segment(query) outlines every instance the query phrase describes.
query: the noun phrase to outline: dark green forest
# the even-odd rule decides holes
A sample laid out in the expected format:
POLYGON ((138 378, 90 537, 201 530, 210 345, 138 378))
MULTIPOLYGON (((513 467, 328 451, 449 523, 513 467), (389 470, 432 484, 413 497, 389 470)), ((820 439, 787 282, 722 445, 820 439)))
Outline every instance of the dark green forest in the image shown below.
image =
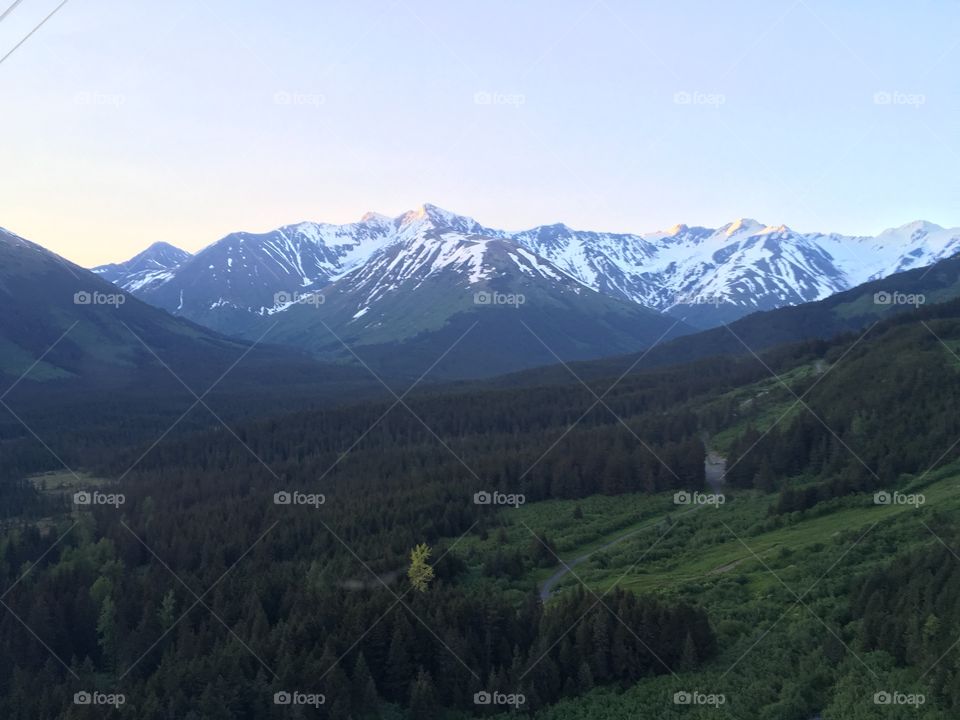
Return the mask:
MULTIPOLYGON (((105 432, 124 407, 89 403, 83 424, 71 412, 42 418, 43 430, 58 438, 53 449, 81 478, 125 497, 122 506, 83 508, 26 477, 55 468, 47 451, 20 428, 4 425, 0 582, 9 611, 0 616, 0 712, 16 719, 104 717, 107 709, 70 703, 78 689, 122 692, 128 700, 113 714, 136 718, 392 717, 427 718, 476 716, 506 709, 476 705, 476 693, 523 694, 520 712, 535 714, 684 673, 706 672, 730 639, 750 631, 715 619, 693 592, 573 587, 542 600, 536 573, 560 564, 554 538, 533 532, 520 548, 504 545, 479 559, 463 550, 469 543, 497 544, 511 524, 511 508, 475 503, 478 491, 522 494, 527 505, 607 497, 658 498, 678 490, 707 491, 704 460, 710 448, 727 453, 729 504, 736 509, 738 492, 762 506, 766 530, 831 512, 852 495, 907 486, 912 478, 956 460, 958 365, 960 303, 949 303, 884 321, 868 331, 781 346, 755 357, 719 357, 687 364, 557 386, 420 389, 401 404, 373 399, 261 418, 237 396, 223 398, 232 426, 191 425, 151 448, 148 431, 169 419, 167 398, 137 423, 105 432), (431 548, 433 578, 425 592, 413 588, 405 576, 412 548, 424 542, 431 548), (318 707, 275 705, 274 694, 292 689, 325 695, 318 707), (276 504, 278 491, 323 494, 317 507, 276 504)), ((847 639, 866 652, 884 652, 905 669, 952 651, 948 639, 960 631, 953 555, 944 547, 918 549, 844 580, 829 600, 838 617, 859 618, 857 634, 847 639)), ((930 696, 951 709, 960 697, 951 659, 925 679, 930 696)), ((687 531, 679 513, 653 530, 666 545, 687 531)), ((781 717, 800 717, 821 700, 818 694, 781 717)), ((826 642, 808 650, 843 657, 845 648, 826 642)), ((956 538, 953 518, 940 518, 940 536, 956 538)))

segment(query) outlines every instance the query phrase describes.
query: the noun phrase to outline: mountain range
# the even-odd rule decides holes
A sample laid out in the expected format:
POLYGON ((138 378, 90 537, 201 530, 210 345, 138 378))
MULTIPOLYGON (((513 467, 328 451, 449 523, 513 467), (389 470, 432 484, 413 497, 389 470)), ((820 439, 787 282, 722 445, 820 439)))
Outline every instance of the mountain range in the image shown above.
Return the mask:
POLYGON ((375 368, 420 373, 446 352, 437 374, 452 377, 490 375, 565 360, 582 360, 638 351, 656 342, 736 320, 750 313, 819 300, 863 283, 935 262, 960 251, 960 228, 946 229, 922 220, 872 236, 804 233, 743 218, 713 229, 678 225, 664 232, 623 234, 574 230, 560 223, 516 232, 483 226, 474 219, 427 204, 394 218, 369 212, 357 222, 342 225, 303 222, 264 233, 233 232, 194 255, 159 242, 126 262, 98 267, 93 271, 149 303, 230 336, 253 340, 268 332, 270 341, 302 347, 323 358, 364 362, 375 368), (492 346, 510 346, 510 352, 494 355, 484 350, 492 346))
POLYGON ((784 226, 769 226, 751 219, 739 219, 715 229, 678 225, 668 230, 643 234, 622 234, 574 230, 561 223, 515 232, 486 227, 471 218, 428 205, 394 218, 369 212, 357 222, 343 225, 303 222, 260 234, 233 232, 194 255, 160 242, 125 263, 96 267, 93 271, 153 304, 225 332, 235 332, 254 319, 281 313, 290 306, 277 293, 316 292, 327 288, 342 299, 337 305, 352 310, 350 320, 374 328, 407 280, 437 278, 449 269, 458 284, 481 289, 508 268, 550 285, 574 284, 612 298, 682 316, 693 326, 710 327, 756 311, 817 300, 868 281, 932 263, 960 251, 960 228, 947 229, 921 220, 871 236, 847 236, 834 233, 801 233, 784 226))
MULTIPOLYGON (((197 324, 175 325, 177 331, 195 335, 203 326, 247 342, 266 336, 265 342, 300 347, 323 359, 366 363, 374 370, 415 377, 440 360, 432 372, 437 379, 486 376, 562 361, 584 360, 630 353, 757 311, 823 299, 866 281, 935 262, 960 250, 960 232, 920 221, 870 237, 800 233, 743 219, 716 229, 679 226, 665 232, 636 235, 584 232, 553 224, 515 233, 486 227, 467 217, 426 205, 395 218, 370 213, 350 225, 300 223, 262 234, 234 233, 193 254, 159 242, 127 261, 93 269, 101 293, 115 285, 147 303, 197 324)), ((76 274, 87 272, 9 232, 6 251, 12 248, 76 274)), ((19 322, 6 333, 5 342, 16 344, 24 359, 32 354, 22 343, 40 323, 19 322)), ((80 286, 61 271, 55 284, 77 291, 80 286)), ((127 304, 125 312, 147 313, 147 305, 127 304)), ((172 327, 163 313, 149 317, 160 326, 172 327)), ((226 339, 215 333, 206 343, 219 347, 226 339)), ((5 282, 31 283, 21 275, 5 282)))

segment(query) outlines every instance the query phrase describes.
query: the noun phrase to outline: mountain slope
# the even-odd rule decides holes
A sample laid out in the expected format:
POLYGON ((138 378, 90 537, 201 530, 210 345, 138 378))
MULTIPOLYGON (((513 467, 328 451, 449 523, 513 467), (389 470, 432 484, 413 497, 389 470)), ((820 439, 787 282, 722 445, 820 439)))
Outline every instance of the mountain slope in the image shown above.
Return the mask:
MULTIPOLYGON (((846 333, 862 333, 875 322, 901 316, 908 318, 919 310, 960 298, 960 255, 936 263, 930 267, 904 271, 879 280, 867 282, 819 301, 755 313, 730 323, 728 327, 714 328, 664 342, 648 352, 573 364, 572 369, 583 379, 616 377, 631 368, 638 370, 679 364, 719 356, 740 356, 760 353, 775 346, 813 339, 828 339, 846 333)), ((553 382, 576 382, 565 367, 556 366, 510 375, 497 380, 504 385, 535 385, 553 382)), ((857 336, 851 335, 848 342, 852 344, 857 336)))
POLYGON ((392 241, 373 252, 366 262, 341 276, 316 295, 306 295, 298 302, 290 302, 291 292, 282 308, 264 313, 274 339, 308 348, 322 356, 352 360, 354 352, 365 362, 382 370, 399 368, 419 375, 443 355, 443 361, 432 370, 431 377, 467 377, 493 374, 556 361, 594 357, 647 346, 663 336, 675 336, 691 330, 681 322, 632 303, 610 297, 586 287, 530 251, 507 238, 492 237, 470 219, 445 217, 439 209, 428 208, 399 218, 392 241))
POLYGON ((360 398, 384 396, 384 390, 364 368, 321 363, 306 353, 270 344, 268 331, 251 342, 231 339, 144 303, 96 275, 12 233, 0 230, 0 377, 0 481, 16 480, 35 472, 73 468, 79 472, 125 448, 131 463, 176 437, 211 428, 224 433, 235 421, 360 398))
POLYGON ((358 223, 342 226, 304 222, 261 234, 233 233, 199 252, 158 283, 131 289, 147 302, 222 332, 239 334, 261 314, 276 307, 275 294, 284 291, 292 292, 322 288, 345 270, 363 262, 388 236, 390 222, 378 216, 368 215, 358 223))
MULTIPOLYGON (((229 339, 182 318, 176 318, 127 294, 102 278, 13 233, 0 229, 0 299, 5 311, 0 317, 0 377, 7 387, 27 372, 20 387, 37 382, 57 380, 74 381, 85 387, 134 387, 148 385, 152 379, 170 376, 156 356, 186 380, 212 382, 250 349, 250 342, 229 339)), ((316 373, 321 368, 315 362, 284 349, 263 345, 252 349, 244 361, 245 370, 264 364, 290 370, 296 365, 311 365, 316 373)))

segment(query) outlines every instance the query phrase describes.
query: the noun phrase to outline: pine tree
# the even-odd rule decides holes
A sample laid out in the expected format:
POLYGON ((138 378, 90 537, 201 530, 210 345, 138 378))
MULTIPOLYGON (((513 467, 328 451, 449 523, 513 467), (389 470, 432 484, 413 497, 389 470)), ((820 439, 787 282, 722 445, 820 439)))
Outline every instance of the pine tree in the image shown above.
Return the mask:
POLYGON ((594 680, 589 666, 586 661, 582 661, 580 665, 577 677, 576 687, 580 693, 585 693, 594 688, 594 680))
POLYGON ((393 701, 403 701, 406 697, 413 673, 413 666, 407 646, 412 642, 413 635, 405 616, 401 614, 395 627, 390 646, 386 671, 386 681, 384 685, 384 692, 387 698, 393 701))
POLYGON ((357 657, 351 680, 351 684, 354 691, 354 705, 359 708, 362 714, 369 717, 376 713, 380 701, 375 682, 367 664, 362 651, 357 657))
POLYGON ((176 618, 175 613, 176 600, 172 588, 163 597, 160 608, 158 612, 158 619, 163 630, 169 629, 173 624, 176 618))
POLYGON ((411 685, 410 692, 410 720, 435 720, 438 708, 437 694, 430 674, 421 667, 416 678, 411 685))
POLYGON ((117 643, 116 609, 111 597, 107 596, 103 601, 98 619, 97 627, 98 643, 101 649, 104 660, 104 666, 108 669, 114 669, 116 661, 117 643))
POLYGON ((697 648, 692 635, 688 632, 685 638, 681 654, 679 669, 688 671, 695 669, 699 663, 699 658, 697 648))

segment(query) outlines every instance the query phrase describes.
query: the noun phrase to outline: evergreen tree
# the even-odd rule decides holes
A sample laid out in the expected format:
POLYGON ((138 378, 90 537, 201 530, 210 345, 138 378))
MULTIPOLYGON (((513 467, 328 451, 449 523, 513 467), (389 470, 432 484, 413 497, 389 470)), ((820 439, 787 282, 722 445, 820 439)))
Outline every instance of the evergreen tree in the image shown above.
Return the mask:
POLYGON ((411 685, 410 692, 410 720, 435 720, 438 708, 437 694, 430 674, 421 667, 416 678, 411 685))

